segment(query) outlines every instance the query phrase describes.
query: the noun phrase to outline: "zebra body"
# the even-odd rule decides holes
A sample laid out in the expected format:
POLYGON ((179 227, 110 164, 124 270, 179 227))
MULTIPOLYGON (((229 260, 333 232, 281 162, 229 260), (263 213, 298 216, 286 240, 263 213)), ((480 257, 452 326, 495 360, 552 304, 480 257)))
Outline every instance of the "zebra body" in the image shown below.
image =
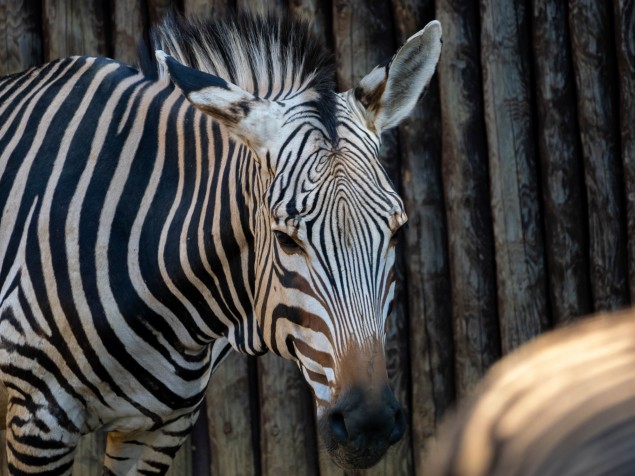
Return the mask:
POLYGON ((389 65, 375 68, 354 91, 338 94, 332 91, 332 65, 302 27, 279 20, 244 18, 232 22, 208 24, 169 19, 155 36, 160 65, 158 77, 105 58, 70 57, 0 80, 0 373, 8 395, 7 430, 9 468, 13 474, 68 474, 79 435, 96 430, 109 430, 105 469, 114 474, 163 474, 195 420, 211 373, 231 348, 255 356, 269 350, 297 362, 315 395, 325 444, 338 463, 350 467, 372 465, 403 432, 403 417, 387 385, 383 357, 383 327, 393 295, 394 234, 406 220, 402 204, 378 161, 379 133, 404 118, 433 74, 440 48, 440 26, 435 22, 417 35, 392 59, 396 79, 414 81, 417 88, 407 93, 393 85, 389 65))
POLYGON ((633 475, 635 470, 635 309, 598 316, 549 333, 521 347, 493 367, 473 395, 442 426, 425 473, 431 476, 569 476, 633 475))
MULTIPOLYGON (((148 81, 139 73, 114 61, 94 58, 71 58, 47 66, 30 74, 45 83, 32 97, 5 101, 3 114, 8 115, 6 137, 33 132, 31 141, 22 135, 14 151, 12 141, 2 141, 7 157, 1 188, 3 196, 1 321, 3 374, 9 390, 23 381, 19 373, 29 372, 47 387, 41 398, 60 406, 37 411, 30 425, 66 428, 70 448, 79 435, 98 429, 124 432, 153 429, 182 415, 191 421, 201 400, 214 363, 224 355, 230 332, 220 330, 222 323, 203 319, 203 313, 223 316, 219 304, 236 301, 227 288, 215 287, 215 300, 207 292, 201 301, 183 299, 185 282, 160 279, 186 274, 178 257, 195 252, 198 238, 234 233, 217 222, 202 223, 201 207, 196 215, 187 208, 196 202, 183 194, 202 193, 202 167, 210 174, 220 174, 224 163, 203 156, 200 132, 209 129, 209 146, 228 147, 228 138, 206 116, 196 113, 178 91, 148 81), (181 210, 165 205, 179 201, 189 206, 181 210), (198 129, 186 129, 185 122, 199 120, 198 129), (115 376, 129 373, 135 377, 119 381, 115 376), (40 152, 45 146, 57 151, 57 155, 40 152), (185 180, 196 186, 188 192, 184 186, 185 180), (80 239, 93 241, 87 248, 80 244, 80 239), (144 216, 131 213, 136 207, 143 210, 144 216), (185 166, 186 155, 196 166, 185 166), (45 111, 40 117, 28 109, 45 111), (160 129, 165 135, 160 141, 156 135, 160 129), (88 281, 86 267, 93 271, 88 281), (75 118, 71 123, 63 115, 75 118)), ((232 283, 231 267, 210 259, 209 290, 212 279, 232 283)), ((258 352, 262 349, 256 327, 244 331, 256 334, 252 345, 244 339, 245 350, 258 352)), ((239 284, 231 291, 244 294, 249 289, 239 284)), ((11 92, 12 81, 1 90, 11 92)), ((212 204, 218 197, 207 197, 212 204)))

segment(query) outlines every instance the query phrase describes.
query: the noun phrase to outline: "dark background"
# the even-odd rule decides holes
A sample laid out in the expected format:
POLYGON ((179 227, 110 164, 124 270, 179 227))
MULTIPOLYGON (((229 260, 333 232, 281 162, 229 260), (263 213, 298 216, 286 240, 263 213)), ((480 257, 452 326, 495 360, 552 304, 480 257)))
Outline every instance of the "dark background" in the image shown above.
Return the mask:
MULTIPOLYGON (((403 195, 410 220, 399 264, 399 285, 395 308, 388 327, 387 358, 393 384, 409 415, 410 430, 378 466, 359 475, 423 475, 423 459, 440 417, 457 400, 468 394, 492 362, 537 334, 592 312, 626 307, 635 296, 635 0, 352 0, 277 0, 254 2, 243 0, 109 0, 64 0, 24 1, 0 0, 0 74, 9 74, 46 61, 73 54, 105 55, 134 64, 137 42, 171 7, 189 14, 217 15, 232 9, 262 10, 273 7, 311 21, 314 30, 337 55, 339 89, 346 90, 434 17, 443 25, 444 46, 436 76, 412 117, 384 138, 383 162, 403 195)), ((172 475, 343 475, 329 460, 316 438, 311 398, 299 372, 291 364, 269 354, 257 360, 233 355, 214 376, 207 397, 207 407, 192 437, 176 459, 172 475)), ((101 474, 104 435, 86 437, 79 452, 75 475, 101 474)))

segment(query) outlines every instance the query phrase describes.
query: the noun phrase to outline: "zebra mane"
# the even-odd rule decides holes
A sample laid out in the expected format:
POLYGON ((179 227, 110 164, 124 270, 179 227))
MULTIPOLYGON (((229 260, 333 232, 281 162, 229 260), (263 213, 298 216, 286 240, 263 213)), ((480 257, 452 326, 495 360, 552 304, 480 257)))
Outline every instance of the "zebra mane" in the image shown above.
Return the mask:
MULTIPOLYGON (((275 100, 303 90, 314 90, 318 98, 314 103, 332 139, 336 138, 335 109, 335 60, 322 41, 318 40, 305 22, 291 20, 285 15, 260 16, 244 14, 235 14, 226 18, 205 20, 190 18, 177 14, 170 14, 151 31, 151 50, 161 49, 183 64, 218 76, 230 81, 257 96, 275 100)), ((160 73, 155 61, 150 71, 146 65, 142 68, 147 76, 156 77, 160 73)))

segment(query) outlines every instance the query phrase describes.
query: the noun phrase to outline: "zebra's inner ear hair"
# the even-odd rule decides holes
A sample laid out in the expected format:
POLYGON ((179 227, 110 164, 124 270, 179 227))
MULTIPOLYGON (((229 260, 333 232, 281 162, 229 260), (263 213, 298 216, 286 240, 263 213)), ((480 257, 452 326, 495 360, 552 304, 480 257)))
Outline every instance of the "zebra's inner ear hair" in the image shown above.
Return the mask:
POLYGON ((156 50, 157 59, 172 81, 183 93, 189 102, 195 107, 224 125, 234 134, 244 141, 257 152, 268 143, 270 138, 279 131, 282 116, 280 106, 264 99, 259 98, 237 86, 219 77, 184 65, 161 50, 156 50))
POLYGON ((369 128, 378 132, 388 129, 397 125, 411 112, 433 75, 441 53, 442 33, 441 24, 436 20, 427 24, 422 30, 410 37, 388 62, 379 65, 361 80, 353 92, 355 100, 362 111, 369 128))

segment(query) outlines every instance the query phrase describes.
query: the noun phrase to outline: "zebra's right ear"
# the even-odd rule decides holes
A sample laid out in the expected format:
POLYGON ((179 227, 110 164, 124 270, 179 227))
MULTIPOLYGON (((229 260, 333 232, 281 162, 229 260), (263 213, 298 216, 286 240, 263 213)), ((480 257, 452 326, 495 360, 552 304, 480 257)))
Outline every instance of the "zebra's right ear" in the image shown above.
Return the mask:
POLYGON ((195 107, 224 125, 233 133, 244 141, 258 153, 280 129, 282 116, 280 106, 267 100, 259 98, 237 86, 219 77, 184 65, 161 50, 156 50, 156 57, 173 82, 183 93, 189 102, 195 107))

